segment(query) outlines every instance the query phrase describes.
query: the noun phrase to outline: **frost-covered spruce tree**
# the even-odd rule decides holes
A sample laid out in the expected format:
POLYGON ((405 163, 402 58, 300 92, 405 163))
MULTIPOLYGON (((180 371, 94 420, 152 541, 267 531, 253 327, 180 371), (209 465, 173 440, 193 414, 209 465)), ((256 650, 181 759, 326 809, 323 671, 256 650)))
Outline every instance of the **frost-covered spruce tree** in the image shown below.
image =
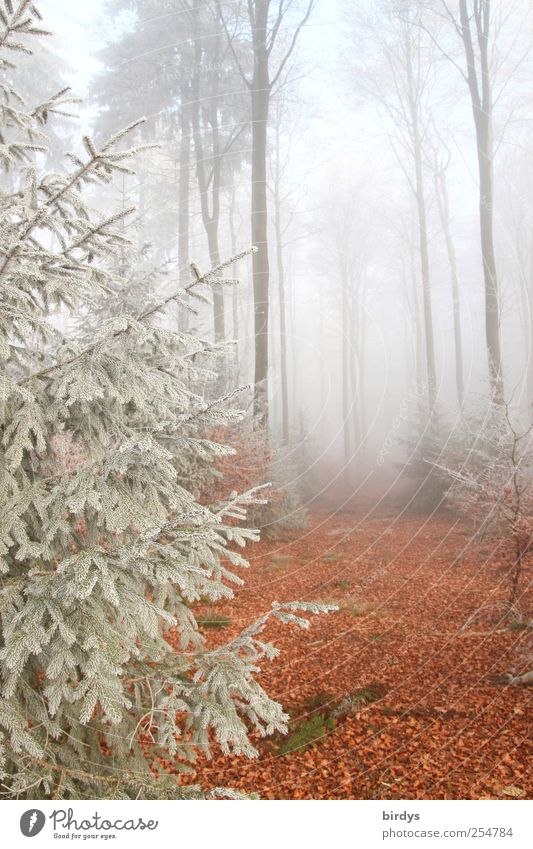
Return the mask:
MULTIPOLYGON (((0 376, 0 618, 0 692, 1 795, 19 798, 176 797, 201 794, 200 788, 180 788, 174 777, 154 779, 139 737, 151 740, 150 759, 163 749, 182 765, 215 740, 227 752, 254 754, 249 732, 269 733, 285 726, 286 716, 253 679, 261 659, 276 654, 260 637, 269 616, 305 624, 293 611, 315 605, 277 605, 227 644, 210 651, 204 646, 189 604, 200 598, 230 597, 232 584, 239 581, 233 569, 246 563, 235 549, 256 535, 237 526, 253 493, 208 506, 199 504, 185 484, 180 457, 195 454, 206 462, 225 450, 201 436, 235 418, 223 402, 206 404, 193 390, 204 348, 195 338, 170 332, 154 319, 172 301, 188 297, 183 288, 135 316, 125 313, 103 322, 95 339, 85 345, 58 330, 57 309, 86 313, 96 293, 115 284, 116 256, 124 245, 119 216, 102 217, 85 202, 87 186, 107 182, 125 170, 134 151, 123 150, 123 132, 98 149, 85 137, 83 155, 69 154, 64 173, 42 173, 39 166, 46 145, 45 126, 51 115, 64 110, 65 91, 35 108, 1 80, 0 161, 13 174, 0 196, 0 353, 4 363, 0 376), (170 627, 180 636, 180 651, 172 650, 164 636, 170 627)), ((40 31, 37 14, 30 2, 5 2, 0 5, 0 74, 40 31)), ((189 294, 223 274, 224 265, 190 282, 189 294)))
MULTIPOLYGON (((179 461, 176 465, 177 482, 183 486, 203 504, 232 491, 244 492, 264 482, 265 468, 261 479, 237 487, 232 477, 216 491, 214 485, 219 477, 218 462, 235 463, 235 452, 229 439, 213 437, 211 422, 232 423, 234 430, 242 430, 241 413, 228 407, 222 408, 213 388, 219 376, 216 368, 233 353, 230 346, 216 345, 194 334, 166 334, 166 350, 163 357, 158 346, 145 345, 142 352, 143 365, 167 368, 175 353, 184 375, 188 394, 195 397, 196 414, 181 420, 179 461), (175 350, 170 358, 169 345, 175 350)), ((183 294, 176 294, 172 271, 175 266, 174 261, 155 262, 146 245, 136 253, 121 246, 119 255, 112 259, 113 273, 106 276, 105 284, 93 294, 83 313, 74 320, 74 333, 82 345, 88 345, 101 337, 106 338, 108 331, 121 322, 137 319, 140 314, 147 325, 177 323, 176 318, 159 309, 162 293, 170 287, 172 300, 194 317, 207 299, 194 282, 188 289, 189 301, 184 300, 183 294)), ((72 463, 78 452, 68 435, 60 442, 66 463, 72 463)), ((120 229, 136 240, 136 221, 120 229)), ((202 273, 192 262, 191 274, 195 280, 202 273)), ((256 510, 264 509, 265 501, 261 498, 254 506, 256 510)), ((225 398, 225 402, 241 394, 243 387, 225 398)), ((253 521, 249 507, 247 511, 248 521, 253 521)), ((272 489, 269 485, 269 503, 272 489)))

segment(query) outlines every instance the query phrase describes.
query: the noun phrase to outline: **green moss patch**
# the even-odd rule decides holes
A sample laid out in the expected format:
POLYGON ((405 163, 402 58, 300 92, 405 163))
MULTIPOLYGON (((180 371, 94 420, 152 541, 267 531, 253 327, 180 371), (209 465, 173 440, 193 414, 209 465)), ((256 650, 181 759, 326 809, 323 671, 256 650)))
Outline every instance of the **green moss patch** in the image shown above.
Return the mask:
POLYGON ((335 721, 330 717, 323 713, 318 713, 302 721, 295 726, 294 729, 283 742, 277 752, 282 755, 296 751, 302 751, 315 744, 321 740, 327 733, 335 727, 335 721))

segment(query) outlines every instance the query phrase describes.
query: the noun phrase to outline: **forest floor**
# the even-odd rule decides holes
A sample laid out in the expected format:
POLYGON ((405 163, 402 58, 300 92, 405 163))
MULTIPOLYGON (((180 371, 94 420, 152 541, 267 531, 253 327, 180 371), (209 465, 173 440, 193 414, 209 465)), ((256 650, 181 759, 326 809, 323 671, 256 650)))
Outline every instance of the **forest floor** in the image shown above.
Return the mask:
MULTIPOLYGON (((490 543, 474 543, 471 532, 454 516, 355 517, 344 514, 331 517, 314 516, 293 542, 262 542, 248 549, 251 566, 233 600, 204 610, 209 645, 227 640, 270 607, 271 601, 317 600, 339 604, 339 612, 313 617, 309 631, 274 623, 265 633, 282 652, 274 661, 265 663, 259 681, 291 715, 289 737, 258 740, 259 758, 227 757, 215 750, 211 760, 199 758, 192 773, 179 780, 207 787, 228 786, 269 799, 424 799, 533 798, 532 688, 495 684, 490 677, 508 673, 518 674, 531 667, 533 631, 502 617, 510 580, 490 543)), ((532 620, 533 592, 523 595, 519 604, 532 620)), ((523 575, 522 587, 531 581, 531 573, 523 575)))

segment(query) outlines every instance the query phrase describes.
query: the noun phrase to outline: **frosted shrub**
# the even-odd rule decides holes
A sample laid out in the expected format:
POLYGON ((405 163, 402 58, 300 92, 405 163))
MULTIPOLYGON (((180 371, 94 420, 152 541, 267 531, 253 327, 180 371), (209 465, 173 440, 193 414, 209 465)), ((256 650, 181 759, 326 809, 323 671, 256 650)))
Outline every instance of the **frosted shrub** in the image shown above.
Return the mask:
POLYGON ((533 475, 532 428, 525 413, 501 404, 493 404, 481 415, 464 416, 456 438, 464 447, 461 462, 447 464, 445 455, 434 465, 449 477, 452 484, 447 498, 464 514, 474 520, 478 533, 496 532, 503 538, 509 563, 509 604, 514 606, 518 598, 520 581, 524 567, 531 557, 533 544, 533 475))

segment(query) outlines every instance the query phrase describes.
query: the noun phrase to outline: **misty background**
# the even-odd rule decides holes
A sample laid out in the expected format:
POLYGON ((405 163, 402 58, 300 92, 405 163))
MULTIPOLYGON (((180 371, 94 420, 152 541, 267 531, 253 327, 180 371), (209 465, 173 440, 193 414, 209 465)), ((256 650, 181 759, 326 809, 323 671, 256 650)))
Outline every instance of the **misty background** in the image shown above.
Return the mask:
MULTIPOLYGON (((446 442, 468 404, 477 404, 501 383, 505 400, 529 411, 533 393, 531 301, 533 263, 532 70, 532 10, 529 1, 469 5, 477 66, 481 68, 474 20, 475 10, 490 6, 487 78, 490 84, 490 164, 495 192, 490 207, 497 275, 497 318, 502 366, 491 374, 487 345, 487 302, 480 228, 479 140, 476 136, 458 2, 300 2, 268 4, 268 33, 275 38, 270 56, 271 78, 279 74, 270 94, 266 138, 266 187, 268 230, 268 427, 273 445, 283 449, 279 466, 290 466, 292 479, 303 484, 304 500, 335 494, 342 501, 410 490, 406 471, 429 433, 446 442)), ((148 120, 137 132, 139 142, 159 145, 139 155, 135 173, 107 195, 95 194, 95 205, 138 208, 128 232, 146 256, 147 265, 187 279, 191 259, 202 271, 253 243, 250 215, 254 139, 249 84, 254 65, 248 4, 104 0, 86 5, 47 0, 40 5, 46 26, 54 32, 36 63, 32 85, 40 93, 68 84, 83 97, 78 120, 63 119, 56 149, 62 150, 65 136, 76 150, 80 127, 100 141, 142 115, 148 120)), ((265 279, 251 261, 239 267, 240 286, 227 288, 193 317, 169 311, 168 322, 192 322, 200 334, 221 346, 231 342, 221 392, 256 383, 258 355, 254 318, 254 274, 265 279)), ((253 389, 241 393, 241 403, 252 409, 253 389)), ((164 294, 164 282, 146 297, 164 294)))

